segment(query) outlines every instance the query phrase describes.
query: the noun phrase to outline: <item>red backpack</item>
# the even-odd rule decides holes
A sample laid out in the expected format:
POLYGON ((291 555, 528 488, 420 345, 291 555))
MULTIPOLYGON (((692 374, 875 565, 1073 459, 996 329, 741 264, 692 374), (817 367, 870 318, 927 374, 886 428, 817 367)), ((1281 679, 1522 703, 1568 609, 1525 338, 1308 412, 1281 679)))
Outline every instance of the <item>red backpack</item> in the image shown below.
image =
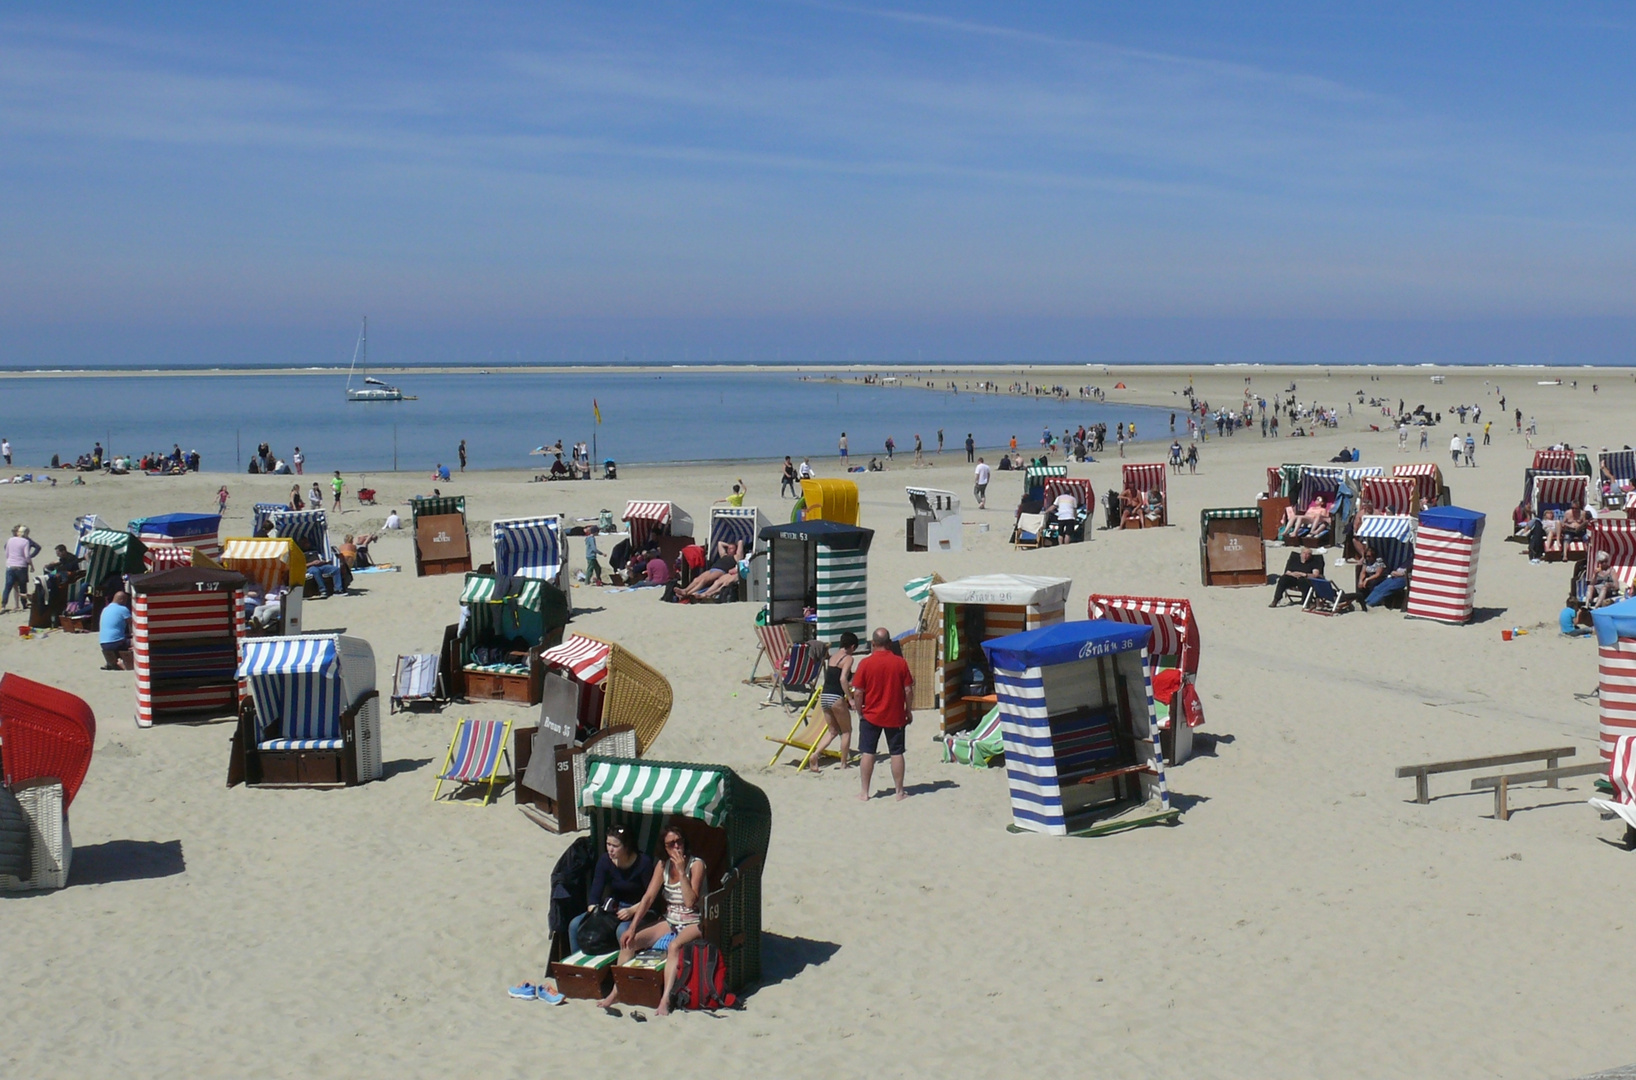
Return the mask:
POLYGON ((737 997, 726 990, 726 974, 721 955, 715 945, 708 942, 693 942, 681 951, 678 970, 673 992, 674 1003, 677 1008, 712 1010, 737 1007, 737 997))

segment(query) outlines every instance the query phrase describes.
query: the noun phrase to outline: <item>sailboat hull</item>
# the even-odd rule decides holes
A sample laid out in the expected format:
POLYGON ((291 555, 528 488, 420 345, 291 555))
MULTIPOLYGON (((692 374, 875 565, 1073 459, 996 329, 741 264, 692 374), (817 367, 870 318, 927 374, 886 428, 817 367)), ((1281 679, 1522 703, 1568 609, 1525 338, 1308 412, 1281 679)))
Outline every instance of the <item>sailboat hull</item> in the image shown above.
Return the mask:
POLYGON ((364 402, 397 401, 405 400, 402 392, 395 388, 365 388, 363 389, 348 389, 346 393, 348 402, 364 402))

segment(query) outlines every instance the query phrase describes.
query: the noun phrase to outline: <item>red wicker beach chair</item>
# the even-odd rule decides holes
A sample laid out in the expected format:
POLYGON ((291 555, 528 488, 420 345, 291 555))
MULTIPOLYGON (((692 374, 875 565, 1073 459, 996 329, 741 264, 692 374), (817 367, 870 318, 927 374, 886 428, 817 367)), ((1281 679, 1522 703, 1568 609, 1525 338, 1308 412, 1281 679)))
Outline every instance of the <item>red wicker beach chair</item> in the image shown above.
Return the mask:
POLYGON ((12 788, 31 780, 49 778, 62 783, 64 810, 70 805, 83 781, 92 757, 96 725, 92 710, 82 699, 59 689, 8 673, 0 677, 0 761, 5 785, 12 788))

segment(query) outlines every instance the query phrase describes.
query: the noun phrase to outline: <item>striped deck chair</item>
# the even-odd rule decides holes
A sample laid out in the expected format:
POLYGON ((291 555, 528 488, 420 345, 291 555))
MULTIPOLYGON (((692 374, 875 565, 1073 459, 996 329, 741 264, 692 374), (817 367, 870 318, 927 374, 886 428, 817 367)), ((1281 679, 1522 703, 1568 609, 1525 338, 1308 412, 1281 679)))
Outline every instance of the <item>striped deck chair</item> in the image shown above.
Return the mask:
POLYGON ((1302 608, 1304 612, 1330 616, 1336 614, 1340 599, 1340 590, 1334 582, 1326 578, 1318 578, 1313 580, 1302 608))
POLYGON ((432 801, 437 802, 445 780, 460 787, 482 784, 487 786, 482 805, 486 806, 494 794, 495 785, 501 781, 511 779, 511 775, 500 773, 502 759, 510 765, 508 745, 511 721, 462 719, 452 739, 444 765, 437 778, 432 801))
POLYGON ((785 624, 763 625, 758 623, 754 628, 759 644, 759 649, 749 677, 744 681, 748 685, 777 682, 779 672, 784 669, 792 646, 787 628, 785 624), (769 675, 757 677, 756 673, 763 658, 768 659, 770 670, 769 675))
POLYGON ((945 734, 940 738, 944 762, 953 762, 968 765, 974 768, 987 768, 1003 756, 1004 748, 1000 710, 997 704, 972 730, 955 734, 945 734))
POLYGON ((439 656, 435 654, 411 654, 397 656, 393 690, 388 709, 393 712, 406 709, 413 703, 427 702, 437 705, 445 696, 442 689, 442 679, 439 670, 439 656))
POLYGON ((1627 839, 1636 833, 1636 736, 1624 735, 1617 738, 1610 767, 1610 779, 1614 788, 1615 800, 1593 797, 1588 800, 1589 804, 1604 814, 1617 816, 1626 823, 1627 839))
MULTIPOLYGON (((795 749, 803 752, 797 763, 797 769, 806 769, 827 729, 827 720, 819 707, 820 695, 816 687, 798 714, 788 734, 781 739, 770 735, 766 739, 777 744, 778 748, 769 762, 769 767, 776 764, 785 749, 795 749)), ((840 760, 840 751, 827 747, 823 753, 827 757, 840 760)))
POLYGON ((824 657, 824 646, 818 642, 803 642, 792 645, 782 670, 770 689, 767 699, 762 703, 763 707, 775 704, 788 708, 792 700, 810 705, 817 698, 824 657))

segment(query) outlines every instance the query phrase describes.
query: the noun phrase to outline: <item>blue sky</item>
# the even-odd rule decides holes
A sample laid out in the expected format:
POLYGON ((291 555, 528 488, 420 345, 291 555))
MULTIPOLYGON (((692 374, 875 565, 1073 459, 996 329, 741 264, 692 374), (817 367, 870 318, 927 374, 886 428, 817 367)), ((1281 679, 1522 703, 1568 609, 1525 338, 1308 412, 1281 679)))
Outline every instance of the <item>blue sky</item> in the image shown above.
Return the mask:
POLYGON ((6 5, 0 33, 0 365, 346 361, 360 314, 371 315, 372 353, 383 362, 758 359, 982 361, 1367 360, 1636 361, 1636 64, 1636 9, 1628 4, 762 4, 299 5, 6 5))

